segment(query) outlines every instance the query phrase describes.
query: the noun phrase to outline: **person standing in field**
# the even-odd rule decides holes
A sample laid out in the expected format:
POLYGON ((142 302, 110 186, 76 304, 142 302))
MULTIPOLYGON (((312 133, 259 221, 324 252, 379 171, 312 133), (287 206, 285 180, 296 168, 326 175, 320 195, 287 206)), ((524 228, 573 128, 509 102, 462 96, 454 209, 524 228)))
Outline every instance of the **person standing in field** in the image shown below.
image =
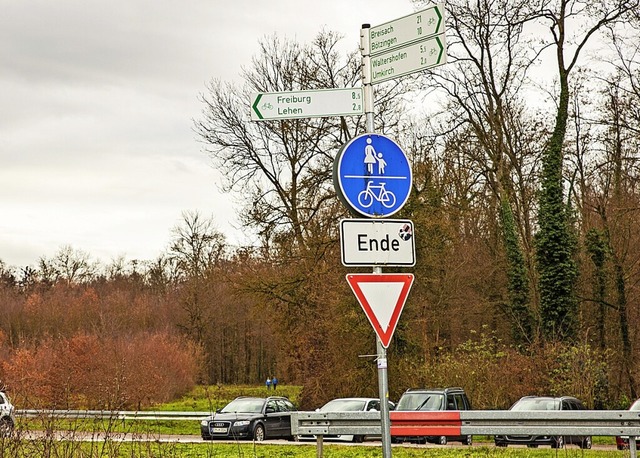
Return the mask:
POLYGON ((269 390, 270 390, 272 382, 270 378, 268 376, 265 383, 266 385, 266 389, 269 390))
POLYGON ((277 384, 278 383, 278 379, 274 376, 272 379, 272 383, 274 391, 276 390, 277 384))

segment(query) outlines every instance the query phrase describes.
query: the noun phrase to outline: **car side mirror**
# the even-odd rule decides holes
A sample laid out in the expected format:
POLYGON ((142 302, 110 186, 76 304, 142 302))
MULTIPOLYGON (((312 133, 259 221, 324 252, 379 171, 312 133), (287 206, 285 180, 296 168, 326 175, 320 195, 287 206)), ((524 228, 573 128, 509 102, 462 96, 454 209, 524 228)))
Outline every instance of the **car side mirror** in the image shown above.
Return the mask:
POLYGON ((272 407, 267 407, 266 409, 266 413, 274 413, 275 411, 276 410, 272 407))

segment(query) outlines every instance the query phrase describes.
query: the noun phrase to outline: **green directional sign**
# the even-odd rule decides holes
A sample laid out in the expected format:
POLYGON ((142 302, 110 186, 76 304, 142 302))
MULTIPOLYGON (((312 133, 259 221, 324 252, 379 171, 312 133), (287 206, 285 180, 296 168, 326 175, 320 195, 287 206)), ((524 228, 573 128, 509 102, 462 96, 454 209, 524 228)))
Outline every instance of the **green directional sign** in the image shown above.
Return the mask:
POLYGON ((423 40, 433 36, 444 33, 444 4, 441 3, 413 14, 373 27, 369 28, 370 42, 370 55, 376 55, 394 49, 402 47, 413 42, 423 40))
POLYGON ((360 115, 364 114, 363 89, 359 88, 350 88, 286 92, 256 93, 252 94, 251 103, 251 120, 256 121, 292 119, 299 118, 360 115))
POLYGON ((446 42, 444 33, 419 42, 418 42, 374 56, 370 57, 371 84, 376 84, 416 72, 444 64, 447 58, 446 49, 446 42))

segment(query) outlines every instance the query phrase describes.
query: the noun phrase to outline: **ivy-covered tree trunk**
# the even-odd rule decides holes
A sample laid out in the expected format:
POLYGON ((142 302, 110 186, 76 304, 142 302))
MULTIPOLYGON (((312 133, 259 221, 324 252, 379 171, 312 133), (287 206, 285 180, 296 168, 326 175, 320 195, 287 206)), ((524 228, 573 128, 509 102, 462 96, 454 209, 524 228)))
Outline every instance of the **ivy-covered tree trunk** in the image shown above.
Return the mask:
POLYGON ((594 287, 594 299, 598 305, 598 318, 597 322, 598 338, 598 346, 601 351, 606 350, 606 305, 605 301, 606 283, 606 276, 605 263, 607 256, 607 244, 605 236, 602 232, 595 229, 590 229, 586 235, 586 248, 594 265, 595 270, 593 275, 594 287))
POLYGON ((569 95, 568 76, 569 72, 564 69, 564 63, 560 61, 560 97, 554 130, 542 159, 542 174, 539 204, 539 230, 536 240, 536 258, 539 278, 541 329, 545 340, 558 341, 570 340, 575 336, 577 303, 575 295, 575 283, 577 276, 577 267, 573 256, 575 241, 570 229, 568 209, 564 204, 562 179, 563 163, 563 144, 567 127, 569 95))
POLYGON ((530 292, 527 270, 523 252, 520 244, 512 210, 507 199, 503 197, 500 204, 500 217, 503 233, 503 238, 508 265, 507 273, 508 281, 508 299, 507 310, 513 324, 512 333, 516 345, 524 345, 533 342, 535 335, 535 320, 529 306, 530 292))

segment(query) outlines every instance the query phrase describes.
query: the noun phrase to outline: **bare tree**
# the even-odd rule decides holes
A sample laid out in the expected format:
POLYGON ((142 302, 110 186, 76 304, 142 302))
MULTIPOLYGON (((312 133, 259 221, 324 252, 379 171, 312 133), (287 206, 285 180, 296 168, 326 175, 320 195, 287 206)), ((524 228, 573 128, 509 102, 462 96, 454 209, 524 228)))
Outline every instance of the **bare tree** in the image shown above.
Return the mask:
POLYGON ((528 126, 537 124, 535 120, 525 114, 525 106, 522 94, 530 69, 539 53, 531 46, 531 38, 523 33, 524 26, 534 16, 528 2, 497 0, 447 2, 448 65, 433 70, 424 87, 437 87, 447 94, 446 121, 441 127, 439 135, 448 138, 449 149, 454 155, 461 151, 465 159, 460 164, 479 177, 478 186, 484 186, 488 192, 487 204, 494 209, 487 214, 497 215, 497 223, 491 221, 488 227, 495 233, 486 236, 502 242, 495 250, 504 253, 507 273, 507 299, 497 302, 511 323, 515 342, 523 344, 533 342, 536 334, 534 303, 531 285, 534 278, 532 266, 532 229, 531 222, 535 182, 535 165, 541 140, 540 133, 528 126))
MULTIPOLYGON (((205 144, 205 149, 224 176, 224 190, 238 193, 244 205, 240 216, 245 226, 258 232, 265 246, 273 245, 275 241, 288 240, 286 251, 292 254, 305 249, 308 239, 313 236, 308 231, 323 220, 320 216, 329 212, 335 200, 331 174, 333 159, 340 147, 353 136, 363 131, 363 119, 348 117, 309 118, 277 121, 249 122, 251 93, 354 87, 360 78, 360 65, 357 53, 352 53, 343 58, 338 50, 339 36, 329 32, 321 32, 309 46, 273 36, 262 40, 258 55, 244 72, 245 86, 241 88, 213 80, 208 87, 208 93, 202 97, 205 108, 201 119, 195 122, 195 130, 205 144)), ((398 86, 394 85, 381 92, 378 101, 381 109, 389 110, 400 103, 388 95, 399 92, 398 86)))
POLYGON ((87 282, 95 278, 98 270, 98 263, 91 260, 91 256, 87 253, 81 250, 75 249, 69 245, 66 245, 61 247, 55 255, 50 259, 42 256, 39 261, 39 275, 45 282, 52 283, 62 280, 68 283, 80 283, 87 282))
POLYGON ((171 244, 169 256, 182 276, 183 285, 181 303, 182 308, 185 313, 185 318, 181 327, 198 343, 202 343, 207 327, 212 325, 206 319, 206 312, 213 298, 208 292, 210 284, 208 278, 224 259, 225 249, 224 236, 216 229, 212 219, 205 219, 197 212, 184 212, 183 217, 183 223, 172 230, 174 237, 171 244))
POLYGON ((182 214, 183 222, 172 230, 173 238, 170 247, 170 256, 175 262, 178 269, 187 277, 201 278, 207 270, 213 267, 223 259, 226 251, 225 236, 216 228, 213 218, 205 219, 196 211, 187 211, 182 214))

